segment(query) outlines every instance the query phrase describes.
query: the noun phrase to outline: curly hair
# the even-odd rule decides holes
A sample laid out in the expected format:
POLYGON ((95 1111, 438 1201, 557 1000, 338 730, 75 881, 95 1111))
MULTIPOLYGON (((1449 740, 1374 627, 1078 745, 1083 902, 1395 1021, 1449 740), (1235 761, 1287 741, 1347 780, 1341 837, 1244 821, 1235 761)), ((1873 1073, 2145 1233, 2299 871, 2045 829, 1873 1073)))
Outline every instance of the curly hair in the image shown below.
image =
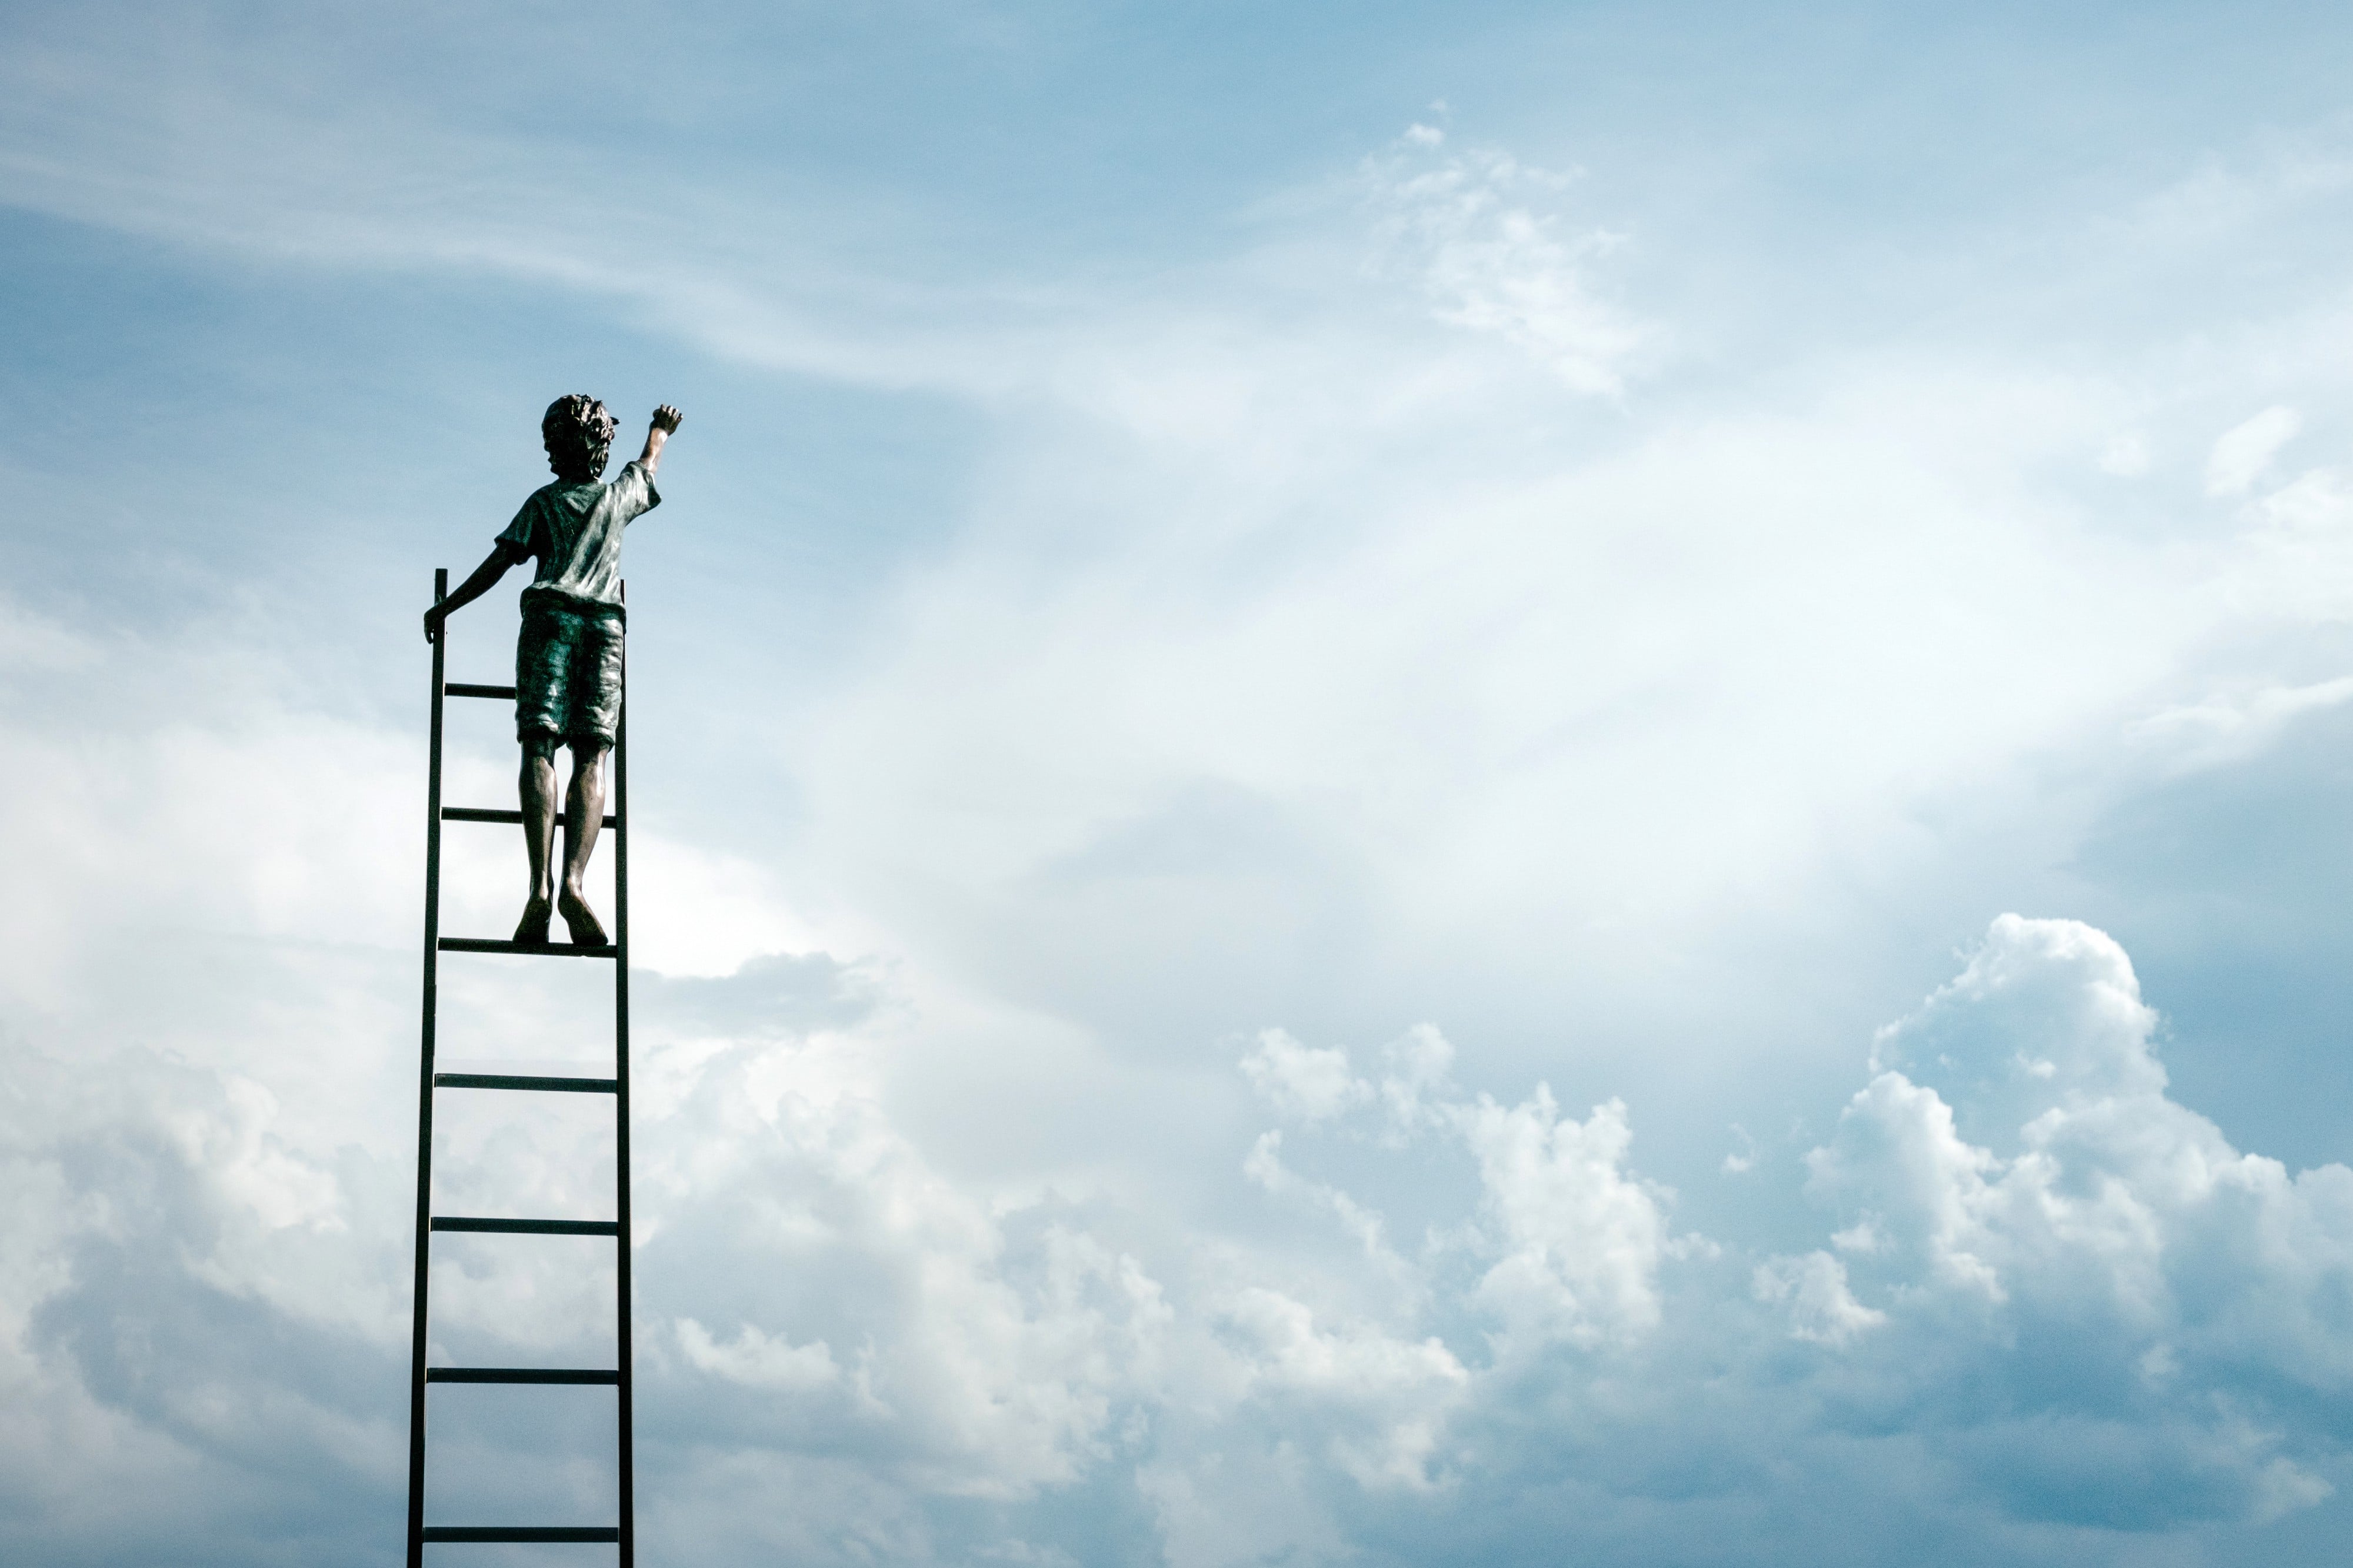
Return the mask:
POLYGON ((560 479, 571 482, 589 482, 600 479, 609 459, 610 446, 618 425, 602 403, 586 395, 569 395, 550 405, 543 419, 543 436, 551 468, 560 479))

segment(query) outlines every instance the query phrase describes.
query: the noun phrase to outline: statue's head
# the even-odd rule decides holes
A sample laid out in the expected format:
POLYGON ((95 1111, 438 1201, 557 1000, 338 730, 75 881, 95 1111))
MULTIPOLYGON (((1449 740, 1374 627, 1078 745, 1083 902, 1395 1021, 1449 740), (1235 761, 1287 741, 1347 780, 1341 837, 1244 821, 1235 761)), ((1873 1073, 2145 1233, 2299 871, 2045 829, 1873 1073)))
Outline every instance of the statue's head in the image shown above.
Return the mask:
POLYGON ((570 395, 550 405, 543 419, 543 437, 551 468, 559 479, 571 483, 586 483, 600 479, 607 466, 617 423, 602 403, 585 395, 570 395))

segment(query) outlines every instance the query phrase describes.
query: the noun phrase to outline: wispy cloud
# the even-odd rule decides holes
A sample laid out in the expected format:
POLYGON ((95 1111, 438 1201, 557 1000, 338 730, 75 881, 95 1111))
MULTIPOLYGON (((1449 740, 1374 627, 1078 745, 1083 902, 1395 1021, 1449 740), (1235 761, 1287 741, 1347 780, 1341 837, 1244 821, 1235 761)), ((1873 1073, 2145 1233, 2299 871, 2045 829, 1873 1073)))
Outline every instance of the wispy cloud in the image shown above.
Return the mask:
POLYGON ((1527 165, 1496 147, 1448 152, 1446 132, 1416 123, 1388 154, 1368 161, 1362 175, 1381 247, 1378 266, 1422 291, 1437 320, 1472 331, 1494 334, 1538 361, 1575 392, 1617 395, 1640 355, 1655 348, 1659 330, 1607 300, 1597 282, 1606 258, 1627 243, 1624 234, 1576 223, 1563 208, 1577 175, 1527 165))

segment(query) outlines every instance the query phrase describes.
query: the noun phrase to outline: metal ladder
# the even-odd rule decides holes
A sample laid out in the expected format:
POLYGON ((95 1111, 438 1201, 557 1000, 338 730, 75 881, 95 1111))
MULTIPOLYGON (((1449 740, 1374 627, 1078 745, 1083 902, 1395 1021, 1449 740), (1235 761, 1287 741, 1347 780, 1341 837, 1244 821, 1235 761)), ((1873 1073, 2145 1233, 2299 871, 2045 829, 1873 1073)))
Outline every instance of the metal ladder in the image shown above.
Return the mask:
MULTIPOLYGON (((448 622, 433 645, 409 1445, 406 1553, 407 1568, 420 1568, 427 1542, 617 1542, 621 1568, 634 1568, 630 1224, 628 918, 626 689, 611 763, 611 810, 602 821, 612 832, 615 877, 614 942, 602 947, 563 942, 532 943, 439 935, 440 826, 446 821, 520 825, 521 811, 442 805, 443 719, 445 697, 514 700, 514 688, 445 681, 448 622), (427 1388, 436 1384, 611 1384, 617 1394, 618 1526, 429 1526, 424 1521, 427 1388), (436 1232, 543 1236, 597 1236, 616 1238, 617 1256, 616 1363, 611 1370, 427 1366, 429 1241, 436 1232), (435 1215, 430 1205, 433 1114, 437 1089, 607 1094, 615 1097, 617 1219, 612 1222, 435 1215), (616 1077, 608 1079, 436 1072, 435 1064, 438 955, 448 952, 574 956, 608 961, 615 966, 616 1077)), ((448 570, 436 570, 434 602, 448 596, 448 570)))

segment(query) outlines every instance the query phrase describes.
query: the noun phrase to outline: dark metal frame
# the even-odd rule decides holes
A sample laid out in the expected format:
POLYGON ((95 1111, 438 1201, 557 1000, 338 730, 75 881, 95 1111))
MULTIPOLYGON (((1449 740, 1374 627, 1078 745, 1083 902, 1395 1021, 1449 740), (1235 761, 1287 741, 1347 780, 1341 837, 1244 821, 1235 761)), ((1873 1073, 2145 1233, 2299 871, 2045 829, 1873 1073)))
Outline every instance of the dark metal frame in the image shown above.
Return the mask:
MULTIPOLYGON (((634 1513, 631 1253, 626 646, 621 712, 612 759, 614 810, 603 821, 614 832, 616 941, 607 947, 443 937, 439 933, 440 828, 444 821, 519 824, 519 811, 442 806, 443 720, 445 697, 512 700, 513 688, 448 682, 445 679, 447 621, 433 646, 411 1377, 406 1563, 420 1568, 427 1542, 617 1542, 621 1568, 634 1568, 634 1513), (617 1396, 618 1527, 427 1526, 424 1521, 427 1386, 433 1384, 612 1384, 617 1396), (460 1368, 427 1366, 430 1239, 435 1232, 603 1236, 617 1239, 617 1360, 613 1369, 460 1368), (610 1222, 433 1215, 430 1204, 434 1094, 439 1089, 610 1093, 616 1108, 617 1219, 610 1222), (435 1072, 438 955, 445 951, 606 958, 615 963, 616 1077, 610 1079, 435 1072)), ((434 602, 448 596, 448 571, 436 569, 434 602)))

